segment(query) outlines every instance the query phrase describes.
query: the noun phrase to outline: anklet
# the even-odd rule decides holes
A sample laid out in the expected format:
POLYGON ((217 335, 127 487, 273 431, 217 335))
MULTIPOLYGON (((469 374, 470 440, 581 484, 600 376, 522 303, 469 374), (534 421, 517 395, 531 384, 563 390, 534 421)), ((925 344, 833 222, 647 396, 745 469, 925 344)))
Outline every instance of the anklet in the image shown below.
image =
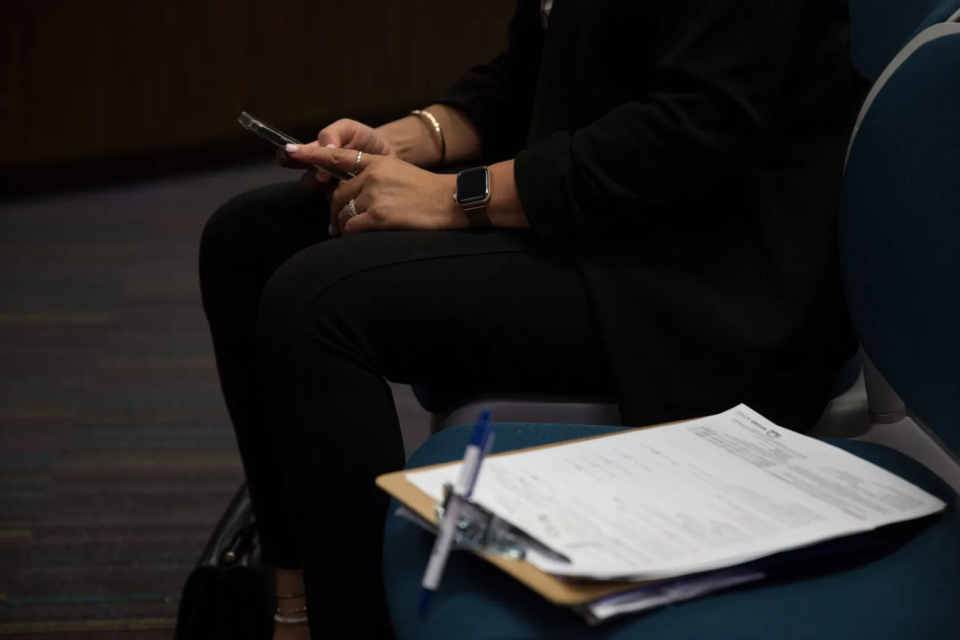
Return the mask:
POLYGON ((274 617, 275 622, 281 624, 290 625, 294 625, 303 624, 308 622, 308 616, 288 617, 277 613, 274 617))
POLYGON ((275 597, 278 599, 290 599, 302 597, 305 597, 305 593, 296 593, 292 594, 279 594, 275 597))
POLYGON ((290 616, 295 614, 304 613, 307 611, 307 606, 298 608, 284 611, 278 608, 276 612, 279 615, 286 616, 290 616))

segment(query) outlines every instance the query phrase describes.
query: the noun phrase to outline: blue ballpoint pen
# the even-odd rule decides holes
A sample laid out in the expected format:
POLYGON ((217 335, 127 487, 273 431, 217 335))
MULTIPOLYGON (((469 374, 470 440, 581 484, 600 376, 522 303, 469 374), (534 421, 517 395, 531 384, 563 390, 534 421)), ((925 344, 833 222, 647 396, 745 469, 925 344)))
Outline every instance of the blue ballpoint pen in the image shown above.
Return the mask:
MULTIPOLYGON (((439 586, 455 537, 459 512, 459 502, 451 499, 447 504, 447 510, 442 521, 422 582, 419 612, 423 614, 427 607, 431 596, 439 586)), ((483 410, 473 430, 470 442, 466 447, 460 472, 454 492, 465 498, 470 498, 480 471, 480 466, 492 443, 493 433, 489 411, 483 410)))

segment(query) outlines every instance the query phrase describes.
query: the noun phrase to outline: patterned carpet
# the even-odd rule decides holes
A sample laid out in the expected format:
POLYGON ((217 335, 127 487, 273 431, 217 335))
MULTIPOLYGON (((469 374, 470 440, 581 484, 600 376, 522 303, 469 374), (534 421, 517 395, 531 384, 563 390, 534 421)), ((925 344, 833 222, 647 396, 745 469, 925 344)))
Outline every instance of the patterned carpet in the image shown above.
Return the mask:
MULTIPOLYGON (((0 204, 0 636, 6 638, 147 639, 172 637, 180 589, 218 517, 241 480, 241 469, 216 378, 215 366, 200 304, 195 265, 199 235, 206 217, 223 201, 244 189, 292 177, 273 167, 259 166, 110 190, 0 204)), ((425 438, 427 419, 406 388, 394 387, 408 448, 425 438)))

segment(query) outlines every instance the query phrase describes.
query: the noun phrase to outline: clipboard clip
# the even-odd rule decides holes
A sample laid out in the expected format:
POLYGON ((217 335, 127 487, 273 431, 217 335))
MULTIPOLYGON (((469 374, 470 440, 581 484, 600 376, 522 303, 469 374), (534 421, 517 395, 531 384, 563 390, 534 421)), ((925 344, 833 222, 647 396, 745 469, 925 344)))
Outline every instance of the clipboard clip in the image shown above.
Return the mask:
POLYGON ((567 558, 543 545, 518 528, 468 499, 454 492, 450 483, 444 485, 444 500, 435 506, 435 512, 438 522, 442 522, 448 504, 455 500, 459 502, 457 530, 455 535, 454 546, 459 549, 482 552, 517 560, 525 559, 529 550, 534 550, 538 553, 560 561, 570 562, 567 558))
POLYGON ((458 519, 454 542, 455 548, 488 553, 513 559, 521 560, 525 558, 529 538, 510 524, 468 499, 454 492, 450 483, 444 485, 444 499, 434 507, 438 522, 442 522, 449 504, 453 501, 458 501, 458 519))

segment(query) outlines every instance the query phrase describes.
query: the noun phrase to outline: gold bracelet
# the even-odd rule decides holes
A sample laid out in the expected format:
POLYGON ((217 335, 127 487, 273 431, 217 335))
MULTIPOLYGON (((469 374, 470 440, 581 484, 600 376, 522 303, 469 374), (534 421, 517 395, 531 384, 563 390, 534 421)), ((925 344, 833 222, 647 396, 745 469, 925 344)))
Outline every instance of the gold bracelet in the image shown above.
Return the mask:
POLYGON ((440 123, 433 114, 424 110, 414 110, 409 114, 419 117, 424 120, 433 131, 440 147, 441 156, 439 166, 443 166, 445 162, 446 149, 445 140, 440 123))

